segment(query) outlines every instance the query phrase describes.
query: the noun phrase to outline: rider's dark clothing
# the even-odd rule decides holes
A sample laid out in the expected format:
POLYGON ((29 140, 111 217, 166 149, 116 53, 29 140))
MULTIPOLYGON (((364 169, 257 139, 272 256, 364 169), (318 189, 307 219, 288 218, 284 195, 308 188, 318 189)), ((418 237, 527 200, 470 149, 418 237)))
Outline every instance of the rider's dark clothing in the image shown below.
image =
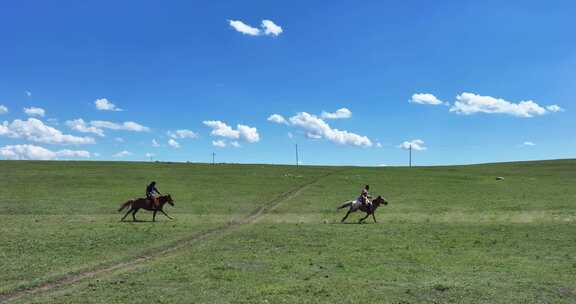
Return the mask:
POLYGON ((156 194, 160 194, 160 193, 154 184, 150 183, 146 188, 146 194, 147 200, 148 198, 157 209, 159 207, 159 203, 157 198, 153 195, 156 194))
POLYGON ((155 186, 156 185, 151 184, 147 186, 146 191, 146 197, 148 198, 152 198, 155 193, 161 194, 160 193, 155 186))

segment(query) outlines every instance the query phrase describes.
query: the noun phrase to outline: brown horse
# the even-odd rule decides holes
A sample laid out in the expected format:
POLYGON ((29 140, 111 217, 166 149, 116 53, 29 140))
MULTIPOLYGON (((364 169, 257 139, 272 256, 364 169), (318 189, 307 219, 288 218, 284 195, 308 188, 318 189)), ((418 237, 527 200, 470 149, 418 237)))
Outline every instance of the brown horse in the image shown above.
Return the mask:
POLYGON ((158 203, 158 208, 149 199, 145 198, 140 198, 128 201, 123 204, 118 211, 119 212, 129 207, 131 207, 121 220, 122 222, 131 212, 133 217, 133 221, 137 221, 135 215, 141 208, 146 210, 153 211, 153 221, 155 221, 156 214, 158 211, 162 213, 170 219, 173 219, 164 212, 163 208, 166 203, 171 204, 169 205, 174 206, 174 202, 170 195, 165 195, 157 197, 158 203))
POLYGON ((371 214, 375 223, 376 223, 375 212, 377 208, 381 205, 387 205, 389 202, 379 195, 377 198, 372 200, 372 204, 365 205, 357 201, 351 201, 344 204, 337 208, 339 210, 345 208, 349 208, 347 214, 342 218, 341 222, 344 222, 350 214, 359 210, 366 213, 365 217, 360 219, 358 223, 362 223, 366 218, 368 218, 371 214))

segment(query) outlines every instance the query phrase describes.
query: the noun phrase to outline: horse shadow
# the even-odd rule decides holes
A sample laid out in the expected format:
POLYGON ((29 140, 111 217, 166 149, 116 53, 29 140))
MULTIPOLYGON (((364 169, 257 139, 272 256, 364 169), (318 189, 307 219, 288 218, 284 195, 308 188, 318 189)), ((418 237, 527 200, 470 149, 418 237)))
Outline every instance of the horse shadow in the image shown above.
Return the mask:
POLYGON ((124 223, 130 224, 134 223, 138 224, 139 223, 156 223, 156 221, 148 220, 140 220, 130 221, 122 220, 119 222, 124 223))
POLYGON ((342 222, 334 221, 327 224, 334 225, 358 225, 373 224, 377 224, 377 223, 362 221, 364 222, 357 222, 359 221, 351 222, 342 222))

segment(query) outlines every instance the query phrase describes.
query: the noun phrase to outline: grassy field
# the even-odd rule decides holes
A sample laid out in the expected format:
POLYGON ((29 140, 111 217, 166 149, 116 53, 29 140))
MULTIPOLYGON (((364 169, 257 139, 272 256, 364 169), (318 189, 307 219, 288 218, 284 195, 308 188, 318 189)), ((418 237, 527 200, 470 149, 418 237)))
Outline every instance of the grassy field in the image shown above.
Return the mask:
MULTIPOLYGON (((451 167, 387 168, 302 167, 251 165, 218 165, 91 162, 0 162, 0 183, 5 189, 0 202, 0 299, 16 303, 479 303, 576 303, 576 160, 563 160, 451 167), (160 215, 154 224, 149 213, 141 212, 137 216, 147 222, 121 223, 116 209, 124 200, 141 195, 145 184, 152 179, 157 180, 161 191, 172 193, 177 205, 166 210, 177 219, 172 222, 160 215), (366 182, 371 185, 373 194, 383 194, 391 203, 377 212, 378 224, 338 224, 345 211, 336 211, 335 207, 345 200, 352 199, 366 182), (505 177, 505 181, 495 181, 496 175, 505 177)), ((361 215, 356 213, 348 222, 355 223, 361 215)))

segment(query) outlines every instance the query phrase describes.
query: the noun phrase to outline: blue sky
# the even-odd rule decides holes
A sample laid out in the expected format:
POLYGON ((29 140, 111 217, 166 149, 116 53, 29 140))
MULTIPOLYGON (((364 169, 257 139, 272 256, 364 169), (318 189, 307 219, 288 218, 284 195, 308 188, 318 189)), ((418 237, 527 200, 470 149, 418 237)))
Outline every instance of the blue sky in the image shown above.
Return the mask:
POLYGON ((97 1, 22 1, 1 2, 0 8, 0 158, 123 160, 154 160, 208 162, 215 151, 217 161, 247 163, 294 163, 294 143, 300 146, 304 164, 406 165, 408 142, 413 144, 415 164, 432 165, 575 157, 576 39, 573 32, 576 4, 572 1, 433 1, 290 1, 281 3, 266 1, 97 1), (275 113, 286 120, 273 122, 267 119, 275 113))

